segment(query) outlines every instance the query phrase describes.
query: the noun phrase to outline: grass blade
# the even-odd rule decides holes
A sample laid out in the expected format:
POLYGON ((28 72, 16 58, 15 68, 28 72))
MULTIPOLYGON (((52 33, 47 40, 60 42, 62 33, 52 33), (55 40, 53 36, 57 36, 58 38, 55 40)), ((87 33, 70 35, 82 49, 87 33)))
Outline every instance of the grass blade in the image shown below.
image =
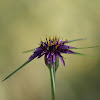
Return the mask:
POLYGON ((88 47, 76 48, 70 48, 73 49, 84 49, 91 48, 100 47, 98 46, 91 46, 93 47, 88 47))
POLYGON ((76 39, 74 40, 70 40, 66 43, 68 43, 81 40, 87 40, 85 39, 76 39))
POLYGON ((23 53, 25 53, 32 52, 33 51, 34 53, 35 49, 31 49, 31 50, 24 51, 23 53))
POLYGON ((75 55, 80 55, 89 57, 96 58, 95 56, 92 56, 80 53, 76 52, 73 52, 77 54, 75 55))
POLYGON ((19 70, 31 61, 26 61, 26 62, 13 72, 4 79, 3 78, 2 82, 6 80, 19 70))

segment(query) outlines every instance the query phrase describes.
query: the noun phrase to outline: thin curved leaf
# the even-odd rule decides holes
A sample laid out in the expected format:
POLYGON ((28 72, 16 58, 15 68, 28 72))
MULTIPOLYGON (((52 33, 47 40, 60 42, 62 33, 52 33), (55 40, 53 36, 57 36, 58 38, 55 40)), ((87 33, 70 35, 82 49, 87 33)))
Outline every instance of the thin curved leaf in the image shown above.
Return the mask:
POLYGON ((31 49, 31 50, 24 51, 23 53, 27 53, 30 52, 35 51, 35 49, 31 49))
POLYGON ((66 43, 68 43, 81 40, 86 40, 85 37, 84 39, 80 39, 70 40, 66 43))
POLYGON ((88 47, 76 48, 70 48, 73 49, 84 49, 91 48, 100 47, 98 46, 91 46, 93 47, 88 47))
POLYGON ((26 61, 26 62, 13 72, 4 79, 3 78, 2 82, 9 78, 10 77, 15 73, 22 68, 31 61, 26 61))
POLYGON ((97 58, 94 56, 92 56, 80 53, 76 52, 73 53, 77 53, 74 55, 79 55, 86 56, 94 58, 97 58))

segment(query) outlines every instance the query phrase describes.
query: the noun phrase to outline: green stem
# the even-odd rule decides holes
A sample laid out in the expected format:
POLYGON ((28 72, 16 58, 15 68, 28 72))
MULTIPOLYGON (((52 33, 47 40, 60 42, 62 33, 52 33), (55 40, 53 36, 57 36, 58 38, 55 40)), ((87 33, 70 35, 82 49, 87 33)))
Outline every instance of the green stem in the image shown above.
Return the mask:
POLYGON ((55 68, 55 64, 54 62, 53 67, 54 79, 55 84, 56 84, 55 79, 56 81, 56 73, 55 68))
POLYGON ((52 69, 50 64, 49 66, 50 73, 51 83, 51 88, 52 100, 55 100, 55 67, 54 65, 52 69))

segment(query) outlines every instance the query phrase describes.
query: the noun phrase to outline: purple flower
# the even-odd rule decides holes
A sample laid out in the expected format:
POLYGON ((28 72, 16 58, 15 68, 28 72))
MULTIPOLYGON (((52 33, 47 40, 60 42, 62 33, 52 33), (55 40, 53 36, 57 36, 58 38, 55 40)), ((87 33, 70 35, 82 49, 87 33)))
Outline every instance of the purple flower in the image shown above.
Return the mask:
MULTIPOLYGON (((97 47, 99 46, 86 47, 80 48, 72 47, 64 44, 80 40, 85 40, 83 39, 77 39, 68 41, 68 40, 63 41, 62 38, 60 41, 60 38, 55 37, 54 36, 52 40, 49 36, 49 40, 47 40, 47 37, 44 43, 41 39, 40 44, 40 46, 34 50, 34 49, 29 50, 24 52, 25 53, 32 51, 34 51, 33 55, 31 55, 29 59, 23 64, 9 75, 4 79, 3 78, 2 82, 9 78, 10 77, 15 73, 26 65, 35 58, 37 57, 38 58, 42 57, 44 54, 44 57, 45 63, 48 67, 50 64, 51 68, 54 68, 55 70, 56 71, 59 65, 59 59, 60 57, 61 61, 65 67, 65 63, 62 55, 60 54, 63 53, 70 54, 74 54, 87 56, 89 56, 81 53, 79 53, 75 52, 69 49, 81 49, 92 48, 97 47), (53 67, 54 62, 55 63, 55 67, 53 67)), ((92 57, 94 56, 90 56, 88 57, 92 57)))
POLYGON ((71 50, 69 50, 74 48, 76 47, 72 47, 64 44, 68 43, 68 40, 63 41, 62 38, 60 41, 60 38, 55 37, 54 36, 52 40, 49 36, 49 41, 46 37, 46 39, 44 43, 41 39, 40 44, 41 45, 37 48, 35 50, 33 54, 33 55, 30 56, 29 61, 30 61, 37 57, 38 58, 42 57, 44 55, 45 64, 48 65, 46 64, 51 64, 52 69, 53 67, 53 63, 56 62, 57 56, 61 59, 61 61, 65 67, 65 63, 62 55, 61 54, 61 53, 72 54, 77 54, 71 50))

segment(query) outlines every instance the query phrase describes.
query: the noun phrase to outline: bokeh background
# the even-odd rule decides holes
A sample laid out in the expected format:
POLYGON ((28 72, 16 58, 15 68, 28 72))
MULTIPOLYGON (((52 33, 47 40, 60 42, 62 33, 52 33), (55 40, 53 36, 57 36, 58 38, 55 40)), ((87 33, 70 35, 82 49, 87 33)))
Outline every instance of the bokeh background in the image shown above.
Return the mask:
MULTIPOLYGON (((71 40, 81 38, 87 38, 87 40, 79 41, 71 43, 68 45, 79 47, 86 47, 91 46, 100 45, 100 0, 0 0, 0 80, 2 80, 13 71, 16 69, 26 61, 32 53, 32 52, 24 54, 22 52, 26 50, 36 48, 40 42, 41 37, 43 41, 46 36, 52 36, 56 35, 62 37, 60 38, 71 40)), ((66 59, 65 58, 66 67, 64 67, 60 61, 60 65, 56 75, 56 100, 100 100, 100 58, 99 60, 100 54, 100 48, 91 48, 93 49, 75 50, 75 51, 98 57, 96 58, 92 58, 84 56, 72 55, 63 55, 66 59)), ((2 83, 0 81, 0 100, 51 100, 51 92, 49 72, 48 68, 44 65, 44 59, 43 57, 39 59, 35 59, 26 66, 11 77, 7 80, 2 83)))

